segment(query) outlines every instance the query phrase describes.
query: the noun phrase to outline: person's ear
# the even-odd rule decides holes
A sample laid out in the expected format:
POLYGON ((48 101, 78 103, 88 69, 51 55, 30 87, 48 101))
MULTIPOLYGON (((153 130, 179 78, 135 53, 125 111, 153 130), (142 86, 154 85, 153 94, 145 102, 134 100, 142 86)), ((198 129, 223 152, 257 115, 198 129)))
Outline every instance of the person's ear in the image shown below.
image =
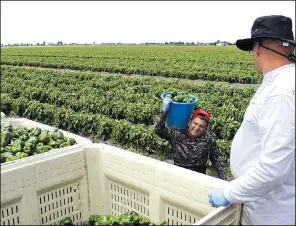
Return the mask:
POLYGON ((188 123, 188 127, 190 125, 193 118, 193 115, 192 115, 188 123))
POLYGON ((260 47, 259 43, 256 43, 253 50, 254 56, 258 57, 260 52, 260 47))

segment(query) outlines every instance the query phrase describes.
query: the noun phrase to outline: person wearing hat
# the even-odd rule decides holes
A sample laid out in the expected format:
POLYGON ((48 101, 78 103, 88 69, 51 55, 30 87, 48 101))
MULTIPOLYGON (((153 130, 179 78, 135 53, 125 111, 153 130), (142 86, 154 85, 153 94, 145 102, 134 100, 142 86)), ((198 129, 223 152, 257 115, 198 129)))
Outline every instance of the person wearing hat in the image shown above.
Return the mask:
POLYGON ((292 22, 290 18, 278 15, 258 17, 254 22, 251 31, 251 38, 239 40, 235 43, 238 48, 244 51, 252 51, 256 68, 259 74, 263 76, 263 80, 250 102, 246 110, 243 121, 232 142, 230 157, 230 163, 231 171, 235 179, 230 182, 224 189, 220 188, 213 189, 209 194, 209 202, 214 207, 226 206, 232 203, 243 203, 243 209, 241 219, 241 225, 295 225, 295 58, 293 54, 295 43, 292 28, 292 22))
POLYGON ((193 112, 191 119, 188 124, 187 128, 180 130, 169 127, 165 124, 166 117, 168 113, 172 100, 168 98, 164 98, 163 103, 162 110, 159 116, 159 120, 155 127, 155 132, 161 137, 168 140, 172 146, 174 163, 175 165, 201 173, 206 174, 206 169, 208 158, 211 160, 212 164, 216 171, 219 178, 224 180, 228 180, 224 160, 216 144, 214 137, 207 131, 207 127, 210 119, 210 115, 206 111, 202 109, 198 109, 193 112))

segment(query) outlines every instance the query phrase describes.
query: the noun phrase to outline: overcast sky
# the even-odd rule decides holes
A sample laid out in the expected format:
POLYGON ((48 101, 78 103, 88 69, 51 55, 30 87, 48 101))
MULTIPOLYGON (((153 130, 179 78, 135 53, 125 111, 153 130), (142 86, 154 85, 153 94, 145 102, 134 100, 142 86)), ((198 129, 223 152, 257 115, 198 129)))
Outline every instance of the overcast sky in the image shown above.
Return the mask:
POLYGON ((255 19, 260 16, 275 14, 285 15, 292 18, 293 24, 293 32, 295 37, 295 1, 264 1, 260 2, 254 1, 233 2, 229 1, 214 2, 196 1, 118 1, 105 2, 101 1, 25 1, 1 1, 1 44, 23 43, 54 42, 61 41, 65 43, 91 43, 114 42, 131 43, 154 42, 182 41, 187 42, 211 42, 219 40, 234 42, 238 39, 250 37, 251 27, 255 19))

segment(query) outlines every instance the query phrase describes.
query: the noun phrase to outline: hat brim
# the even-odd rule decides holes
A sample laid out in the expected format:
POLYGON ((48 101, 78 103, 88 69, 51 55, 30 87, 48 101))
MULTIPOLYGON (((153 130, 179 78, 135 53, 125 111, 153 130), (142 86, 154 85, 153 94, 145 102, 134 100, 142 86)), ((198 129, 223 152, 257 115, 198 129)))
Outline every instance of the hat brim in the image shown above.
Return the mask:
POLYGON ((249 51, 253 49, 254 42, 259 40, 270 39, 275 39, 284 41, 289 43, 295 46, 296 45, 296 41, 292 40, 289 40, 276 37, 271 36, 269 37, 260 37, 244 39, 240 39, 236 41, 236 46, 240 49, 244 51, 249 51))
POLYGON ((255 39, 253 38, 249 38, 247 39, 240 39, 236 41, 236 46, 240 49, 244 51, 249 51, 253 49, 253 47, 255 39))

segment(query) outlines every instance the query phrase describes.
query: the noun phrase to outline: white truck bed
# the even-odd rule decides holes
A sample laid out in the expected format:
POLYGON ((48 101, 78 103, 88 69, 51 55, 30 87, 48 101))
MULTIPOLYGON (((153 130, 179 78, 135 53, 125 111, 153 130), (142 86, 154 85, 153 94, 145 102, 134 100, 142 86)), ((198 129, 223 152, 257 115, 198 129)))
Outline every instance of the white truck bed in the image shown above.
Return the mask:
POLYGON ((149 218, 153 222, 157 223, 166 220, 172 225, 189 224, 201 225, 206 224, 217 225, 238 225, 240 216, 241 206, 236 204, 229 207, 212 208, 208 201, 208 193, 212 188, 225 186, 228 182, 212 177, 201 174, 160 161, 134 153, 104 144, 91 144, 69 151, 61 151, 56 155, 50 155, 37 161, 24 161, 20 164, 10 164, 1 166, 1 225, 15 224, 38 225, 53 224, 67 216, 71 216, 75 224, 80 224, 88 218, 90 214, 112 214, 116 216, 128 210, 133 210, 149 218))

